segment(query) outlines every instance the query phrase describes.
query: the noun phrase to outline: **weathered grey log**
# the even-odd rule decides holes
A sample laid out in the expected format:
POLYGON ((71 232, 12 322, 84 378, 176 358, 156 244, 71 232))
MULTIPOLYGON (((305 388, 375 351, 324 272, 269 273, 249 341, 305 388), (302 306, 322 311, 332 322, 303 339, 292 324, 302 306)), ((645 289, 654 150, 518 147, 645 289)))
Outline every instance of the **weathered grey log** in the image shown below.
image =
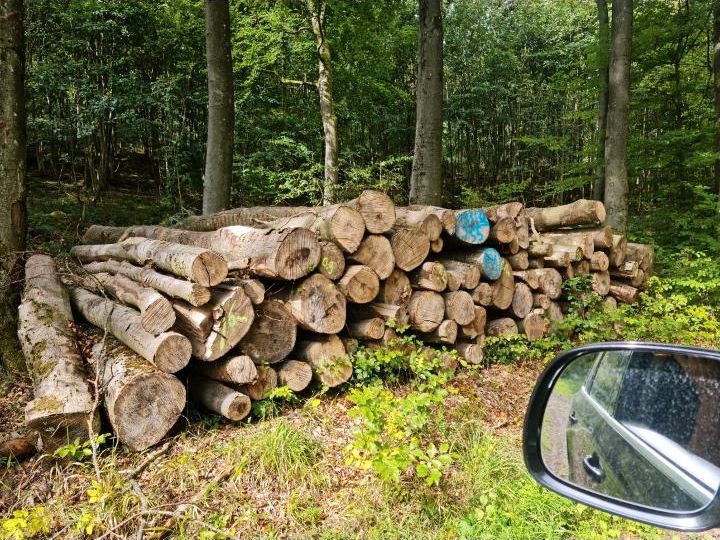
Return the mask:
POLYGON ((25 407, 25 424, 38 431, 50 448, 76 438, 87 439, 90 425, 97 431, 99 420, 84 367, 71 326, 73 320, 68 293, 60 281, 52 258, 44 255, 33 255, 27 260, 25 268, 25 286, 23 300, 18 309, 18 336, 33 383, 33 399, 25 407))
POLYGON ((312 380, 313 375, 312 366, 306 362, 295 360, 288 360, 279 366, 277 371, 279 384, 286 387, 295 392, 300 392, 307 388, 312 380))
POLYGON ((298 341, 295 352, 295 357, 311 364, 314 376, 320 383, 329 387, 337 386, 349 380, 352 375, 352 364, 347 356, 343 343, 337 335, 329 335, 327 336, 307 336, 303 339, 298 341))
POLYGON ((143 329, 140 323, 140 316, 137 311, 96 295, 82 288, 73 288, 70 292, 70 297, 74 308, 89 322, 101 329, 105 329, 113 335, 120 341, 161 370, 170 373, 175 373, 187 365, 192 352, 191 344, 187 337, 175 332, 166 332, 154 336, 143 329))
POLYGON ((581 199, 572 203, 560 206, 544 208, 526 208, 525 211, 527 217, 537 231, 542 232, 562 228, 581 226, 592 226, 603 225, 605 220, 606 214, 604 206, 600 201, 581 199))
POLYGON ((103 393, 103 402, 114 434, 120 441, 134 451, 142 451, 156 444, 164 438, 180 417, 186 405, 186 391, 182 383, 173 375, 160 371, 146 360, 111 336, 106 336, 92 347, 95 368, 100 374, 99 380, 103 393))
POLYGON ((279 362, 287 358, 295 347, 297 331, 297 323, 291 312, 284 303, 273 299, 268 299, 255 308, 255 318, 247 333, 238 344, 238 349, 250 357, 257 363, 261 364, 265 363, 272 364, 279 362))
POLYGON ((228 386, 220 382, 197 375, 193 375, 189 377, 188 385, 188 389, 191 400, 198 402, 206 408, 211 411, 221 415, 226 418, 233 421, 239 421, 247 417, 251 410, 251 403, 250 399, 246 394, 239 392, 228 386))
POLYGON ((421 332, 431 332, 444 320, 445 306, 445 302, 442 296, 436 292, 424 290, 420 290, 413 293, 409 301, 408 310, 410 325, 417 330, 421 332))
POLYGON ((285 288, 268 294, 268 298, 282 301, 290 311, 300 327, 306 330, 324 334, 335 334, 341 331, 345 324, 346 318, 346 299, 344 295, 334 283, 321 274, 313 274, 294 286, 285 288))
POLYGON ((199 373, 205 377, 217 381, 239 385, 250 384, 256 380, 258 375, 255 363, 248 355, 231 355, 212 362, 204 362, 192 361, 191 366, 193 371, 199 373))

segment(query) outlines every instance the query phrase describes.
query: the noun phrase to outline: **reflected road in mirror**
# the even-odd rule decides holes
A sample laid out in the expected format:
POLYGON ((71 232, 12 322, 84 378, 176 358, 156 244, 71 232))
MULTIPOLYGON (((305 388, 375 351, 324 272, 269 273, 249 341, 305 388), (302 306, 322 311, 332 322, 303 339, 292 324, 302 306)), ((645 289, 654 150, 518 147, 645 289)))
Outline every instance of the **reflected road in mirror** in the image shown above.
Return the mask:
POLYGON ((636 351, 628 349, 586 354, 572 361, 557 379, 545 409, 540 436, 542 459, 548 470, 559 479, 590 491, 624 501, 667 511, 692 511, 702 509, 715 497, 720 483, 720 363, 704 358, 636 351))

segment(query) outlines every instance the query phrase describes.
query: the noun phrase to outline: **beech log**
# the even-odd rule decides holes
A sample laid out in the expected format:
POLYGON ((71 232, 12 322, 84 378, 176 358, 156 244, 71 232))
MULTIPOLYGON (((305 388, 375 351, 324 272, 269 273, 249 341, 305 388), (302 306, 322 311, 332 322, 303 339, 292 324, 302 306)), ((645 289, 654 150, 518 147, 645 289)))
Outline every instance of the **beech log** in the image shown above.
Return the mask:
POLYGON ((380 290, 376 300, 381 303, 397 305, 403 305, 407 303, 413 291, 410 281, 406 273, 396 267, 385 281, 381 283, 380 290))
POLYGON ((638 289, 630 285, 614 281, 611 281, 610 285, 609 292, 618 302, 627 303, 636 303, 639 297, 639 293, 638 289))
POLYGON ((348 256, 348 259, 371 268, 377 275, 379 279, 383 280, 388 278, 392 272, 395 266, 395 259, 391 243, 384 235, 368 235, 361 243, 357 250, 352 254, 348 256))
POLYGON ((440 238, 443 229, 443 225, 439 217, 433 213, 420 210, 415 210, 401 207, 396 209, 396 222, 395 226, 401 228, 415 228, 420 230, 426 234, 431 242, 440 238))
POLYGON ((321 243, 321 258, 320 263, 318 266, 318 271, 325 276, 333 281, 338 280, 344 274, 346 265, 344 253, 335 244, 325 241, 321 243))
POLYGON ((380 317, 373 317, 373 318, 353 320, 347 323, 348 333, 353 337, 360 340, 378 340, 383 338, 385 327, 385 321, 380 317))
POLYGON ((486 334, 489 336, 496 336, 514 334, 518 334, 518 328, 514 319, 508 317, 488 321, 486 328, 486 334))
POLYGON ((490 283, 482 282, 471 292, 474 303, 482 306, 490 306, 492 303, 493 287, 490 283))
POLYGON ((192 352, 191 344, 187 337, 175 332, 166 332, 154 336, 143 329, 140 320, 140 316, 137 311, 96 295, 82 288, 75 288, 70 291, 70 297, 74 308, 88 321, 99 328, 105 329, 130 348, 161 370, 170 373, 178 371, 187 365, 192 352))
POLYGON ((616 268, 621 267, 624 263, 626 259, 628 242, 626 237, 623 235, 613 235, 612 246, 608 254, 610 261, 610 268, 616 268))
POLYGON ((248 396, 220 382, 202 377, 197 375, 192 375, 188 382, 188 391, 191 399, 199 403, 209 410, 233 421, 239 421, 247 417, 251 410, 251 402, 248 396))
POLYGON ((54 447, 76 438, 87 439, 89 423, 95 428, 99 428, 99 417, 93 407, 93 399, 82 357, 79 352, 72 328, 73 319, 68 293, 58 277, 53 259, 45 255, 32 255, 26 262, 23 300, 18 309, 18 336, 33 383, 33 399, 25 406, 25 424, 31 428, 39 431, 44 441, 54 447))
POLYGON ((481 249, 467 249, 448 252, 444 257, 450 259, 477 265, 481 272, 482 276, 490 280, 495 280, 499 278, 502 271, 502 258, 497 250, 493 248, 483 248, 481 249))
POLYGON ((490 225, 487 217, 484 211, 480 209, 465 209, 456 211, 457 222, 454 236, 452 237, 466 244, 477 245, 483 244, 489 238, 490 229, 490 225))
POLYGON ((345 296, 334 283, 321 274, 313 274, 292 287, 288 287, 269 294, 269 298, 283 301, 301 328, 323 334, 335 334, 341 331, 345 324, 346 318, 346 300, 345 296))
POLYGON ((544 337, 548 329, 548 325, 544 315, 544 309, 535 309, 525 317, 518 321, 518 330, 525 335, 530 342, 535 341, 544 337))
POLYGON ((228 356, 213 362, 192 362, 191 365, 194 371, 210 379, 226 383, 241 385, 253 383, 257 378, 258 375, 255 363, 248 355, 235 355, 233 356, 228 356))
POLYGON ((441 221, 444 231, 451 236, 455 234, 457 218, 454 210, 431 206, 417 205, 412 205, 406 208, 409 210, 436 215, 441 221))
POLYGON ((247 333, 238 344, 238 349, 251 358, 255 362, 259 364, 273 364, 281 361, 290 355, 295 346, 297 331, 297 322, 289 310, 281 301, 269 299, 255 308, 255 318, 247 333))
POLYGON ((279 366, 277 370, 278 380, 279 384, 286 387, 295 392, 300 392, 306 389, 312 381, 313 372, 310 364, 306 362, 295 360, 288 360, 279 366))
POLYGON ((255 381, 240 387, 238 387, 241 392, 245 394, 253 400, 261 400, 267 397, 268 392, 278 387, 278 375, 273 367, 260 365, 262 366, 256 366, 257 373, 257 377, 255 381))
POLYGON ((606 270, 601 272, 592 272, 592 290, 597 294, 601 296, 605 296, 609 294, 610 286, 610 274, 606 270))
POLYGON ((429 333, 424 334, 422 337, 422 341, 429 343, 453 344, 457 341, 458 327, 456 322, 452 320, 445 320, 440 323, 436 329, 429 333))
POLYGON ((475 307, 471 295, 466 291, 445 292, 443 296, 445 303, 445 317, 456 322, 459 326, 469 324, 475 319, 475 307))
POLYGON ((380 283, 377 274, 370 268, 364 265, 353 265, 347 267, 344 275, 338 282, 337 286, 341 293, 344 294, 348 302, 359 304, 365 304, 375 299, 379 293, 380 287, 380 283))
POLYGON ((424 290, 420 290, 413 293, 408 304, 408 311, 410 324, 414 329, 425 333, 433 331, 440 324, 444 318, 445 308, 445 302, 442 296, 435 292, 424 290))
POLYGON ((431 262, 429 261, 422 264, 422 266, 409 274, 410 282, 415 288, 441 292, 447 288, 448 282, 448 276, 444 266, 438 262, 431 262))
POLYGON ((524 318, 533 310, 533 295, 531 289, 524 283, 518 281, 515 285, 511 307, 511 311, 514 316, 520 319, 524 318))
POLYGON ((476 264, 453 260, 449 258, 442 257, 437 259, 445 268, 448 273, 452 272, 458 274, 461 280, 460 287, 471 291, 476 288, 480 282, 481 274, 480 268, 476 264))
POLYGON ((460 356, 466 360, 469 364, 476 365, 480 365, 483 361, 484 358, 483 345, 478 343, 458 342, 456 348, 460 356))
POLYGON ((352 365, 346 353, 343 343, 337 335, 308 337, 299 341, 296 347, 296 358, 307 362, 312 366, 314 377, 322 384, 329 387, 335 387, 349 380, 352 374, 352 365))
POLYGON ((405 271, 410 271, 416 268, 422 264, 428 256, 430 249, 430 241, 427 235, 418 229, 406 228, 399 228, 387 232, 386 234, 390 240, 391 246, 395 261, 396 266, 405 271))
POLYGON ((561 228, 581 226, 592 226, 603 225, 605 220, 606 214, 603 202, 592 200, 581 199, 572 203, 560 206, 543 208, 526 208, 525 211, 527 217, 536 230, 540 232, 550 231, 561 228))
POLYGON ((184 410, 186 402, 186 391, 182 383, 173 375, 160 371, 146 360, 109 335, 104 340, 95 344, 92 349, 95 369, 99 372, 104 404, 114 434, 120 441, 134 451, 142 451, 158 443, 170 430, 175 424, 184 410))
POLYGON ((503 310, 507 309, 511 306, 515 290, 515 287, 513 273, 509 264, 504 258, 502 264, 502 271, 500 277, 492 283, 492 305, 498 309, 503 310))

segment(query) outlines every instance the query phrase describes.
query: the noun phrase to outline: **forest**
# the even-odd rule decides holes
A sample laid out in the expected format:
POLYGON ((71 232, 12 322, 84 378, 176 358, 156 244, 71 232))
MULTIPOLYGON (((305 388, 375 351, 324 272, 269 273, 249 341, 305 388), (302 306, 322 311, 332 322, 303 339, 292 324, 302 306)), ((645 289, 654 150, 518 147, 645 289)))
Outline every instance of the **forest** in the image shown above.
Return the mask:
POLYGON ((296 538, 301 539, 666 538, 667 531, 613 517, 561 498, 537 486, 523 468, 520 441, 525 408, 537 376, 555 355, 576 345, 625 339, 720 348, 720 0, 0 0, 0 387, 0 540, 40 538, 296 538), (46 345, 29 349, 33 323, 61 341, 81 368, 85 413, 61 443, 50 444, 27 424, 47 382, 46 345), (127 373, 143 362, 156 384, 130 408, 104 377, 105 350, 127 373), (483 239, 465 238, 463 215, 486 219, 483 239), (28 313, 44 302, 56 309, 61 289, 67 313, 28 313), (282 260, 292 227, 304 251, 282 260), (166 404, 141 421, 151 393, 162 394, 166 404), (390 205, 394 215, 387 226, 374 224, 390 205), (410 254, 395 248, 405 230, 410 254), (468 303, 451 313, 450 296, 468 303), (327 310, 320 323, 313 318, 319 303, 327 310), (50 264, 54 281, 36 273, 50 264), (336 218, 346 230, 327 232, 336 218), (400 274, 409 296, 400 299, 400 274), (437 297, 439 314, 428 316, 437 297), (266 314, 275 326, 258 323, 266 314))

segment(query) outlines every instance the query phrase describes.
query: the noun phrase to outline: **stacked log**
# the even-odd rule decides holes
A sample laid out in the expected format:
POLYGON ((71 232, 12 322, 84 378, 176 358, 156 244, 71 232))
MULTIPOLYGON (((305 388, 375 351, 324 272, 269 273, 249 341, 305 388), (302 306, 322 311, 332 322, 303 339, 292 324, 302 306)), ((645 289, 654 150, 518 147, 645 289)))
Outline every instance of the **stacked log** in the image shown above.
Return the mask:
MULTIPOLYGON (((653 255, 650 247, 631 243, 604 225, 605 212, 601 202, 583 200, 553 208, 527 208, 518 201, 485 208, 454 210, 427 206, 395 207, 383 193, 367 191, 354 200, 326 207, 267 207, 241 208, 187 220, 174 229, 158 226, 111 227, 91 226, 71 253, 81 265, 76 275, 65 278, 76 314, 113 336, 119 344, 111 349, 119 366, 133 354, 158 381, 179 372, 190 400, 235 422, 247 416, 253 400, 263 399, 279 384, 299 393, 313 383, 332 388, 347 382, 352 374, 351 356, 360 344, 375 347, 392 342, 398 330, 412 332, 428 343, 454 347, 469 364, 481 363, 485 337, 519 333, 531 340, 542 339, 567 307, 562 283, 575 276, 589 275, 593 290, 609 303, 634 302, 652 270, 653 255)), ((167 421, 149 432, 160 433, 173 416, 166 412, 167 421)), ((142 447, 146 442, 131 443, 132 435, 122 435, 129 446, 142 447)), ((116 432, 123 432, 124 421, 115 419, 116 432)))

